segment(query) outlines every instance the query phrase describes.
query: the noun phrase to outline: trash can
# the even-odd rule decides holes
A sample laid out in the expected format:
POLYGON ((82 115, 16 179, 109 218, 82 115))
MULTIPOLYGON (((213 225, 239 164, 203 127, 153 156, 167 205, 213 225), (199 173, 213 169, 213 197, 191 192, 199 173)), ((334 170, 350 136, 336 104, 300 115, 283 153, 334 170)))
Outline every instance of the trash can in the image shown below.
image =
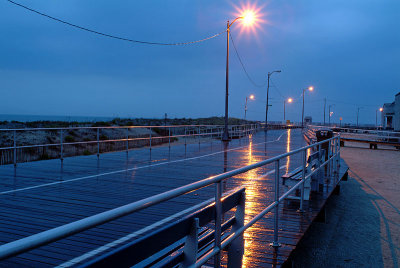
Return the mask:
MULTIPOLYGON (((316 133, 317 142, 320 142, 329 139, 333 137, 333 131, 330 129, 319 129, 321 130, 317 130, 316 133)), ((328 152, 329 142, 321 144, 321 149, 325 150, 325 162, 328 158, 328 152)))

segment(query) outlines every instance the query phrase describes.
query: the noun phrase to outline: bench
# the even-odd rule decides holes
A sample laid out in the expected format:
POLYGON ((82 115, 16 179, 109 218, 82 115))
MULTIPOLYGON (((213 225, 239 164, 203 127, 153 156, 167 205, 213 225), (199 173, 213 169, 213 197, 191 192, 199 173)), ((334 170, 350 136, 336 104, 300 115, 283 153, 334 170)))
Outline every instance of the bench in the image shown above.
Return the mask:
MULTIPOLYGON (((318 191, 320 186, 323 182, 324 177, 323 175, 323 171, 321 170, 312 175, 310 179, 306 180, 304 183, 304 200, 309 200, 311 191, 318 191)), ((298 183, 298 182, 302 180, 302 175, 303 167, 301 166, 292 171, 282 175, 282 183, 288 190, 298 183)), ((308 158, 306 164, 305 177, 312 172, 317 168, 324 162, 325 158, 325 150, 321 150, 321 156, 319 152, 312 153, 308 158)), ((301 197, 299 188, 294 195, 286 197, 289 199, 300 200, 301 197)))
MULTIPOLYGON (((85 264, 80 267, 115 267, 117 263, 119 267, 185 267, 192 266, 196 261, 214 248, 215 238, 215 232, 211 223, 215 220, 216 214, 216 210, 215 201, 207 206, 159 229, 138 239, 120 247, 85 264)), ((221 243, 233 232, 244 226, 245 188, 241 188, 223 197, 221 201, 222 209, 222 215, 236 207, 235 215, 230 218, 222 221, 221 226, 221 243)), ((233 241, 228 248, 228 263, 229 267, 241 267, 243 252, 244 254, 244 241, 242 235, 233 241)))
POLYGON ((341 148, 342 147, 346 146, 344 144, 345 141, 350 142, 364 143, 368 143, 370 149, 376 149, 378 148, 378 144, 380 145, 384 145, 393 146, 397 149, 400 150, 400 144, 399 142, 395 142, 378 140, 369 140, 353 138, 345 138, 341 137, 340 144, 341 148))

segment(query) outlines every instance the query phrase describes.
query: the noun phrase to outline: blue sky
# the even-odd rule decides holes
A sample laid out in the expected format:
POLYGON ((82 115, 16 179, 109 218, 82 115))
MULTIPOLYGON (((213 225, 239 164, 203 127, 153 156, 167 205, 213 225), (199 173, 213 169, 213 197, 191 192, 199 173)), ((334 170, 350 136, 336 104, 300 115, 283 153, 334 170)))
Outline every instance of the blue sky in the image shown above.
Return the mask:
MULTIPOLYGON (((74 0, 67 1, 17 0, 22 4, 67 21, 98 31, 140 40, 160 42, 175 42, 196 40, 225 30, 226 20, 235 18, 235 7, 248 4, 262 6, 263 20, 267 21, 255 32, 241 32, 240 22, 232 30, 233 38, 250 76, 259 84, 263 84, 269 71, 281 69, 282 73, 272 75, 270 92, 271 105, 269 116, 270 120, 283 120, 283 98, 294 97, 295 103, 286 106, 287 120, 301 121, 301 89, 310 85, 315 86, 315 91, 306 93, 305 115, 311 115, 315 121, 323 121, 323 99, 327 97, 327 105, 333 105, 333 123, 343 116, 343 122, 355 122, 357 107, 361 107, 360 123, 375 123, 375 111, 386 102, 393 102, 395 94, 400 91, 400 25, 398 17, 400 13, 400 2, 396 0, 364 0, 344 1, 330 0, 241 2, 204 0, 200 1, 132 1, 74 0)), ((171 117, 195 117, 222 116, 224 112, 226 35, 198 44, 185 46, 148 46, 110 39, 79 30, 50 20, 0 0, 0 86, 1 98, 0 114, 30 114, 34 115, 162 117, 166 112, 171 117)), ((246 77, 231 45, 230 66, 230 116, 243 117, 245 97, 254 93, 256 100, 248 103, 248 119, 260 120, 265 119, 266 87, 255 87, 246 77)))

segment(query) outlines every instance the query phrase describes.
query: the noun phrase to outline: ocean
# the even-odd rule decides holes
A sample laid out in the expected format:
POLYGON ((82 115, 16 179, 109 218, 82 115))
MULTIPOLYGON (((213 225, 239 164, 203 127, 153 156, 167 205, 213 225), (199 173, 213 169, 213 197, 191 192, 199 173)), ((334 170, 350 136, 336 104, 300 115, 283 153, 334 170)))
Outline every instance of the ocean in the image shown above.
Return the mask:
POLYGON ((43 121, 55 121, 76 122, 90 122, 105 121, 109 121, 115 118, 116 117, 111 117, 89 116, 68 116, 46 115, 26 115, 4 114, 0 114, 0 121, 15 121, 22 122, 43 121))

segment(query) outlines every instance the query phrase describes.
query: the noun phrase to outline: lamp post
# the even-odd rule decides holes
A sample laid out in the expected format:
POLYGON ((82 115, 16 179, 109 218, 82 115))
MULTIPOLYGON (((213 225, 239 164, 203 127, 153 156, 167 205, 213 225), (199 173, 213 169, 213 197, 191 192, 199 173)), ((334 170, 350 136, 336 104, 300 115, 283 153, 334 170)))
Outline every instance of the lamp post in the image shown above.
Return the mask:
POLYGON ((329 127, 331 124, 330 120, 331 122, 330 118, 331 120, 331 114, 332 116, 333 112, 331 112, 331 107, 335 106, 333 105, 329 105, 329 112, 328 117, 329 115, 328 122, 329 127))
POLYGON ((359 125, 359 110, 363 107, 357 107, 357 128, 359 125))
POLYGON ((244 16, 242 16, 238 17, 231 22, 231 24, 229 20, 227 22, 227 31, 226 29, 227 35, 227 44, 226 65, 226 85, 225 106, 225 121, 224 132, 222 138, 223 141, 229 141, 228 120, 228 106, 229 86, 229 46, 230 32, 230 28, 236 21, 240 19, 244 19, 246 24, 251 24, 254 19, 254 14, 253 14, 249 12, 244 16))
POLYGON ((274 70, 276 71, 268 72, 267 87, 267 95, 266 106, 266 110, 265 129, 267 129, 268 119, 268 110, 270 105, 269 104, 269 90, 270 78, 273 73, 279 73, 282 71, 280 70, 274 70))
POLYGON ((302 98, 303 96, 302 107, 302 129, 304 126, 304 98, 305 92, 308 88, 309 91, 313 91, 314 89, 315 88, 311 86, 305 89, 303 89, 302 98))
MULTIPOLYGON (((377 118, 378 110, 376 110, 376 129, 378 129, 378 119, 377 118)), ((379 107, 379 112, 382 112, 383 110, 382 106, 380 109, 379 107)))
POLYGON ((254 95, 253 94, 248 97, 246 95, 245 108, 245 113, 244 120, 246 120, 247 108, 247 103, 248 99, 253 100, 254 100, 254 95))
MULTIPOLYGON (((286 124, 285 110, 286 100, 283 101, 284 105, 284 124, 286 124)), ((294 100, 292 98, 288 98, 287 101, 289 103, 290 103, 294 100)))

